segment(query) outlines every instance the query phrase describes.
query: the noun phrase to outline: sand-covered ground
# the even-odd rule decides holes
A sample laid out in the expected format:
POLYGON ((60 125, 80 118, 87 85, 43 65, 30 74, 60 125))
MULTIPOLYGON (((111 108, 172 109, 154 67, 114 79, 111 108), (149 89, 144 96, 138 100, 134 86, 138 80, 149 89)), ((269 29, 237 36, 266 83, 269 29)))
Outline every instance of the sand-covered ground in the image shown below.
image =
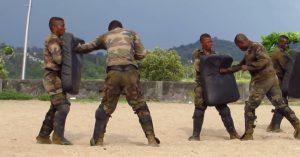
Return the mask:
MULTIPOLYGON (((162 142, 160 147, 156 148, 147 146, 147 141, 138 122, 138 119, 129 106, 124 103, 120 103, 108 125, 104 147, 90 147, 89 142, 94 126, 94 114, 99 102, 73 102, 71 108, 67 121, 65 136, 75 144, 73 146, 47 145, 36 144, 35 138, 39 130, 45 114, 49 107, 49 102, 37 101, 32 101, 0 101, 0 157, 70 157, 74 156, 87 157, 117 157, 128 156, 145 157, 149 156, 154 157, 172 157, 177 156, 181 157, 200 156, 205 157, 210 156, 235 157, 233 156, 252 157, 266 156, 295 157, 300 156, 300 140, 295 140, 292 135, 293 129, 287 120, 283 120, 282 129, 285 131, 281 133, 267 133, 265 130, 271 118, 271 105, 266 105, 260 106, 257 111, 257 125, 254 136, 255 141, 248 141, 230 140, 228 135, 215 108, 209 107, 206 113, 200 142, 190 142, 186 139, 191 135, 192 129, 192 116, 194 107, 190 104, 178 103, 164 103, 148 102, 151 111, 154 123, 156 133, 162 142)), ((230 106, 238 133, 242 134, 244 130, 243 105, 233 105, 230 106)), ((292 107, 300 118, 300 107, 292 106, 292 107)))

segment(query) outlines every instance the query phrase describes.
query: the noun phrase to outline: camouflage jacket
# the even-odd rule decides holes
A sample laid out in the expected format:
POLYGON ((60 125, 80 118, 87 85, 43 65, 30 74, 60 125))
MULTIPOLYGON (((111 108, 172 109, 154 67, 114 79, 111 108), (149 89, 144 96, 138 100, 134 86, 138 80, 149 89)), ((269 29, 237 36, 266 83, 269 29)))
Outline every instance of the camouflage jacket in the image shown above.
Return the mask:
MULTIPOLYGON (((196 80, 194 80, 198 83, 200 83, 200 71, 201 71, 200 67, 201 69, 200 64, 200 60, 201 56, 205 55, 204 51, 201 49, 197 49, 193 51, 192 56, 192 60, 193 64, 196 74, 196 80)), ((215 51, 212 51, 208 53, 210 54, 208 55, 215 54, 215 51)))
POLYGON ((118 65, 133 65, 138 66, 136 60, 140 60, 144 58, 146 54, 146 51, 137 33, 121 28, 117 28, 115 29, 110 31, 98 37, 93 41, 88 43, 77 46, 76 51, 84 53, 88 53, 94 50, 103 49, 107 51, 107 56, 106 60, 107 66, 118 65))
POLYGON ((233 66, 230 68, 229 69, 230 71, 235 72, 241 70, 241 66, 243 65, 247 65, 248 66, 248 70, 250 73, 252 77, 252 80, 262 80, 270 78, 275 76, 275 72, 271 59, 268 54, 266 50, 261 44, 252 42, 245 54, 245 55, 242 61, 237 65, 233 66))
POLYGON ((287 69, 288 65, 287 63, 289 62, 290 58, 284 51, 284 50, 278 47, 275 47, 272 52, 272 56, 271 57, 273 64, 274 68, 279 79, 282 80, 285 73, 287 69))
POLYGON ((61 48, 62 42, 58 36, 54 34, 49 34, 45 42, 44 53, 44 70, 51 71, 56 71, 56 72, 61 70, 62 57, 62 53, 61 48))

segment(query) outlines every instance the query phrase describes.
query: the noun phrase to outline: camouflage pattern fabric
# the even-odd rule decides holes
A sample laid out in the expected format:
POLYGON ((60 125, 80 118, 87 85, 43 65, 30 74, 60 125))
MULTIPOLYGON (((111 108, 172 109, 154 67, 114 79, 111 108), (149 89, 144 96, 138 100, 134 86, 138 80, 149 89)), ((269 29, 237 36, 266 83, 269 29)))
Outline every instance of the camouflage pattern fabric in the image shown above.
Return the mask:
POLYGON ((46 91, 50 96, 50 100, 53 105, 58 105, 63 103, 66 99, 66 94, 63 92, 62 87, 60 75, 61 65, 62 61, 61 48, 62 43, 60 39, 55 35, 54 34, 50 34, 47 38, 45 42, 44 55, 44 65, 43 84, 46 91))
POLYGON ((243 65, 247 65, 249 69, 248 69, 252 77, 252 80, 260 81, 266 79, 267 79, 270 77, 274 77, 276 76, 271 59, 267 53, 266 49, 260 44, 259 43, 255 43, 253 42, 248 49, 245 54, 245 56, 243 60, 237 65, 233 66, 230 68, 229 69, 230 71, 235 72, 241 70, 241 66, 243 65))
POLYGON ((273 64, 275 70, 278 77, 280 81, 282 81, 285 73, 288 67, 288 64, 287 63, 289 62, 290 58, 284 51, 284 50, 279 47, 275 47, 272 51, 272 55, 271 57, 273 64))
POLYGON ((133 65, 138 66, 136 60, 139 60, 144 58, 146 54, 146 51, 137 33, 121 28, 116 28, 98 37, 93 41, 89 43, 83 44, 78 46, 76 50, 83 53, 88 53, 94 50, 103 49, 107 50, 107 58, 106 60, 107 66, 120 65, 133 65))
MULTIPOLYGON (((247 65, 249 69, 248 69, 252 77, 250 83, 249 90, 250 88, 250 94, 249 99, 246 103, 245 108, 245 118, 247 122, 252 124, 256 118, 255 109, 260 105, 263 98, 267 96, 271 102, 273 106, 275 106, 276 110, 281 111, 281 114, 287 114, 284 116, 290 116, 292 113, 287 113, 282 110, 285 109, 290 109, 286 103, 284 102, 279 84, 279 81, 275 73, 271 59, 268 55, 266 50, 261 44, 257 43, 252 43, 246 52, 243 60, 237 65, 229 68, 230 71, 235 72, 242 69, 241 68, 242 65, 247 65)), ((294 120, 298 122, 297 118, 294 120)))
POLYGON ((147 105, 146 104, 144 98, 141 92, 140 83, 140 75, 138 71, 139 70, 135 70, 123 71, 124 72, 112 70, 107 73, 107 76, 105 80, 104 93, 100 107, 103 106, 103 107, 106 112, 106 114, 111 115, 114 111, 116 108, 119 98, 121 94, 124 94, 128 103, 133 109, 135 111, 140 108, 147 105))
MULTIPOLYGON (((201 49, 197 49, 193 51, 192 56, 192 60, 194 68, 196 72, 196 79, 195 81, 200 84, 200 59, 201 55, 205 55, 204 51, 201 49)), ((211 51, 211 52, 208 53, 210 54, 215 54, 215 51, 211 51)))

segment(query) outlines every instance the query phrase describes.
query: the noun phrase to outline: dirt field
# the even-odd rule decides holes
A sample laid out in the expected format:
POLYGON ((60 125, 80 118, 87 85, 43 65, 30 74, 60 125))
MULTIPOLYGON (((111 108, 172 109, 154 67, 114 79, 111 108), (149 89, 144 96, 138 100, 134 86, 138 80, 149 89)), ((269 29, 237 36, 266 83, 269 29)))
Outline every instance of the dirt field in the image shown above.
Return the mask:
MULTIPOLYGON (((230 157, 237 156, 268 156, 295 157, 300 155, 300 140, 295 140, 292 135, 293 129, 287 120, 283 120, 282 127, 284 133, 267 133, 265 130, 271 118, 271 106, 267 105, 260 106, 257 111, 258 118, 254 136, 255 141, 248 141, 230 140, 218 114, 214 108, 208 108, 206 113, 200 142, 189 142, 187 139, 192 132, 192 121, 193 105, 189 104, 169 103, 148 103, 153 117, 156 134, 160 139, 162 143, 159 148, 155 148, 147 146, 147 141, 138 122, 136 115, 134 115, 130 107, 124 103, 120 103, 108 125, 107 132, 104 143, 105 147, 90 147, 89 142, 94 126, 94 113, 99 103, 76 102, 72 103, 70 114, 69 114, 66 127, 66 137, 74 143, 74 146, 45 145, 36 144, 35 138, 40 128, 44 115, 49 107, 49 102, 35 101, 0 101, 0 157, 69 157, 73 156, 88 157, 97 157, 95 156, 108 157, 135 156, 167 157, 214 156, 230 157)), ((237 130, 241 135, 244 130, 243 105, 232 105, 230 106, 237 130)), ((292 107, 300 117, 300 107, 292 106, 292 107)))

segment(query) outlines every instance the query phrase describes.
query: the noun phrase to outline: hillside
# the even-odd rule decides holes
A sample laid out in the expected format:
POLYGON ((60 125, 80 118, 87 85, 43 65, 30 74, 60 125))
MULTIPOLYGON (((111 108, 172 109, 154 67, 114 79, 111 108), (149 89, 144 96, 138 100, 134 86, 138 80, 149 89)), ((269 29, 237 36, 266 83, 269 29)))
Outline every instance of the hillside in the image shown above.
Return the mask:
MULTIPOLYGON (((92 54, 84 55, 84 64, 82 72, 82 79, 104 79, 105 75, 105 53, 101 52, 96 52, 92 54)), ((26 73, 26 79, 38 79, 42 78, 43 49, 41 48, 33 47, 28 49, 28 55, 26 73)), ((218 54, 225 54, 229 55, 233 57, 235 61, 239 61, 243 58, 243 53, 237 48, 233 42, 225 40, 219 39, 217 37, 213 37, 214 43, 213 47, 218 54)), ((9 79, 17 79, 21 78, 22 63, 23 55, 23 48, 14 48, 15 54, 6 61, 6 68, 9 73, 9 79)), ((189 44, 171 48, 177 51, 181 58, 183 64, 191 64, 192 52, 196 49, 200 47, 198 40, 194 43, 189 44)), ((296 50, 300 51, 300 43, 291 45, 292 49, 296 49, 296 50)), ((0 43, 0 50, 6 45, 4 43, 0 43)))
MULTIPOLYGON (((235 61, 238 61, 242 59, 243 55, 240 50, 236 47, 234 43, 230 41, 219 39, 216 37, 214 37, 213 40, 214 41, 213 46, 215 51, 219 54, 225 54, 229 55, 233 57, 235 61)), ((197 42, 185 45, 182 45, 178 47, 173 47, 172 49, 176 50, 181 57, 183 63, 189 63, 192 57, 192 52, 200 47, 199 42, 200 41, 195 41, 197 42)))
MULTIPOLYGON (((243 55, 242 51, 241 51, 235 46, 234 42, 233 42, 226 40, 219 39, 216 37, 214 37, 213 40, 214 41, 213 46, 215 51, 219 54, 226 54, 232 57, 233 57, 234 61, 239 61, 242 59, 243 55)), ((171 48, 175 50, 176 50, 181 57, 183 63, 190 63, 191 61, 192 56, 192 52, 200 47, 199 41, 195 41, 197 42, 185 45, 183 45, 176 47, 171 48)), ((291 48, 296 50, 300 51, 300 43, 296 43, 298 44, 291 44, 291 48)))
MULTIPOLYGON (((104 57, 102 53, 98 53, 94 54, 90 54, 84 55, 84 59, 82 73, 82 79, 104 79, 105 75, 105 55, 104 57)), ((26 79, 38 79, 42 78, 42 74, 43 70, 42 71, 43 61, 43 49, 41 48, 34 47, 28 49, 28 54, 26 72, 26 79)), ((21 78, 22 69, 23 55, 23 48, 14 48, 14 55, 9 58, 6 61, 5 67, 9 73, 8 78, 13 79, 17 79, 21 78)), ((4 48, 5 43, 1 43, 3 44, 0 44, 0 49, 4 48)))

